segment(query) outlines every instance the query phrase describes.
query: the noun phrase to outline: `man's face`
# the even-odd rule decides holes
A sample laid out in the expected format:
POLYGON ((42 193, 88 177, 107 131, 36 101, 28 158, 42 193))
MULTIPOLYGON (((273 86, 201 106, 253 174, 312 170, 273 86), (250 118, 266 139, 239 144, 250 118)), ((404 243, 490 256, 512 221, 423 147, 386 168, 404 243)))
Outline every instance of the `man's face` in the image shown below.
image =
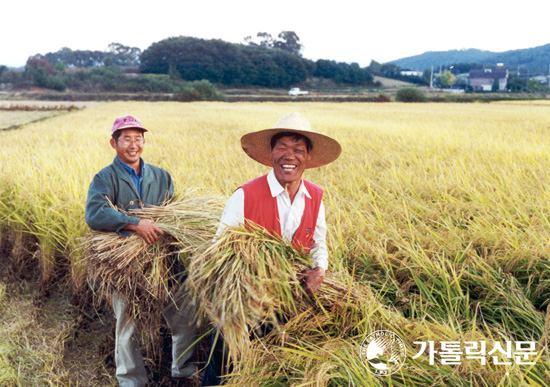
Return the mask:
POLYGON ((291 137, 285 136, 277 140, 271 152, 271 159, 275 176, 279 182, 283 187, 287 184, 301 181, 302 174, 306 167, 306 163, 310 158, 305 141, 302 137, 297 141, 291 137))
POLYGON ((134 129, 124 129, 117 141, 111 138, 111 145, 116 151, 118 157, 126 164, 135 168, 139 166, 141 153, 143 152, 144 142, 145 141, 141 131, 134 129))

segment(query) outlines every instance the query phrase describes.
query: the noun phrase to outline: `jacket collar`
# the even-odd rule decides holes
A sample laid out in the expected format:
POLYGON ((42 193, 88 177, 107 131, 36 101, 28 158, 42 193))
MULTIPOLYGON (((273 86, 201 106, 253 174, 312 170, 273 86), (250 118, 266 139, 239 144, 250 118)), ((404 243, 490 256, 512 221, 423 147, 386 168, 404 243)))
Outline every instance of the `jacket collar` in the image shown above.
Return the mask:
MULTIPOLYGON (((138 193, 132 178, 128 172, 124 167, 121 160, 116 155, 112 164, 115 170, 118 177, 123 180, 127 182, 134 191, 134 192, 138 198, 140 193, 138 193)), ((147 175, 147 169, 144 161, 140 158, 141 171, 143 180, 144 182, 147 175)))
POLYGON ((132 176, 134 174, 139 177, 143 177, 145 166, 144 160, 140 158, 140 173, 138 176, 134 168, 130 166, 125 163, 117 156, 114 158, 120 163, 127 172, 129 174, 132 176))

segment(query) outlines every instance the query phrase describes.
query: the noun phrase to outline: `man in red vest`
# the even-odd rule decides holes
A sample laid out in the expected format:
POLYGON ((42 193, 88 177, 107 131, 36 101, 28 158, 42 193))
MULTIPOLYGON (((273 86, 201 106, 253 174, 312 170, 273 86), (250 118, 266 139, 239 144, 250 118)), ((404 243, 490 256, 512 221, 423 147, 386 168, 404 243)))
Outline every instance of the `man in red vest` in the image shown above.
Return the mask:
MULTIPOLYGON (((241 145, 246 154, 262 164, 272 167, 268 174, 252 180, 239 187, 229 199, 224 210, 218 235, 227 227, 231 227, 250 222, 260 225, 272 234, 281 236, 284 240, 291 241, 294 247, 310 254, 316 266, 305 273, 304 289, 310 293, 315 293, 324 279, 328 264, 328 254, 326 246, 326 234, 325 211, 322 199, 323 190, 314 184, 301 178, 305 169, 319 167, 335 160, 341 152, 341 147, 337 141, 327 136, 312 131, 309 121, 299 113, 294 112, 279 119, 273 128, 257 131, 244 135, 241 139, 241 145)), ((215 357, 206 369, 202 386, 216 385, 220 383, 221 366, 215 357)))

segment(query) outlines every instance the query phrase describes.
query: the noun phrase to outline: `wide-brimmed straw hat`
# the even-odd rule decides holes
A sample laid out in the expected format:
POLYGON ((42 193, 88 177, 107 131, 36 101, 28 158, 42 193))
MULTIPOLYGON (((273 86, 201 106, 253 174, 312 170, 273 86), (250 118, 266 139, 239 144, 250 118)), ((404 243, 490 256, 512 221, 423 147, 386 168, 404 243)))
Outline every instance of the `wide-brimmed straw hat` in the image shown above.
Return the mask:
POLYGON ((286 132, 291 132, 300 134, 305 136, 311 141, 312 147, 309 153, 311 157, 306 163, 306 168, 313 168, 322 166, 328 164, 337 159, 341 152, 341 146, 337 141, 325 135, 313 131, 309 122, 304 116, 296 112, 290 114, 282 117, 276 122, 274 128, 266 129, 246 134, 241 138, 241 145, 246 154, 255 160, 267 166, 272 166, 271 157, 271 141, 272 137, 279 133, 286 132))

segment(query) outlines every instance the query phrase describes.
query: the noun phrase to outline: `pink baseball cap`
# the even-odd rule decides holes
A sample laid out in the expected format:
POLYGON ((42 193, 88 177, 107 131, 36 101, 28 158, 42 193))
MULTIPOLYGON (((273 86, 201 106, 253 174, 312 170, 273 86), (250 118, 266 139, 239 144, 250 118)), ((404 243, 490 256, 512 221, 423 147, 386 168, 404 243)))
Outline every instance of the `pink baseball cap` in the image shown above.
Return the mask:
POLYGON ((132 128, 140 130, 144 132, 149 131, 145 128, 144 128, 140 120, 135 117, 131 115, 127 115, 120 117, 116 118, 113 124, 111 129, 112 133, 113 133, 119 130, 128 129, 132 128))

